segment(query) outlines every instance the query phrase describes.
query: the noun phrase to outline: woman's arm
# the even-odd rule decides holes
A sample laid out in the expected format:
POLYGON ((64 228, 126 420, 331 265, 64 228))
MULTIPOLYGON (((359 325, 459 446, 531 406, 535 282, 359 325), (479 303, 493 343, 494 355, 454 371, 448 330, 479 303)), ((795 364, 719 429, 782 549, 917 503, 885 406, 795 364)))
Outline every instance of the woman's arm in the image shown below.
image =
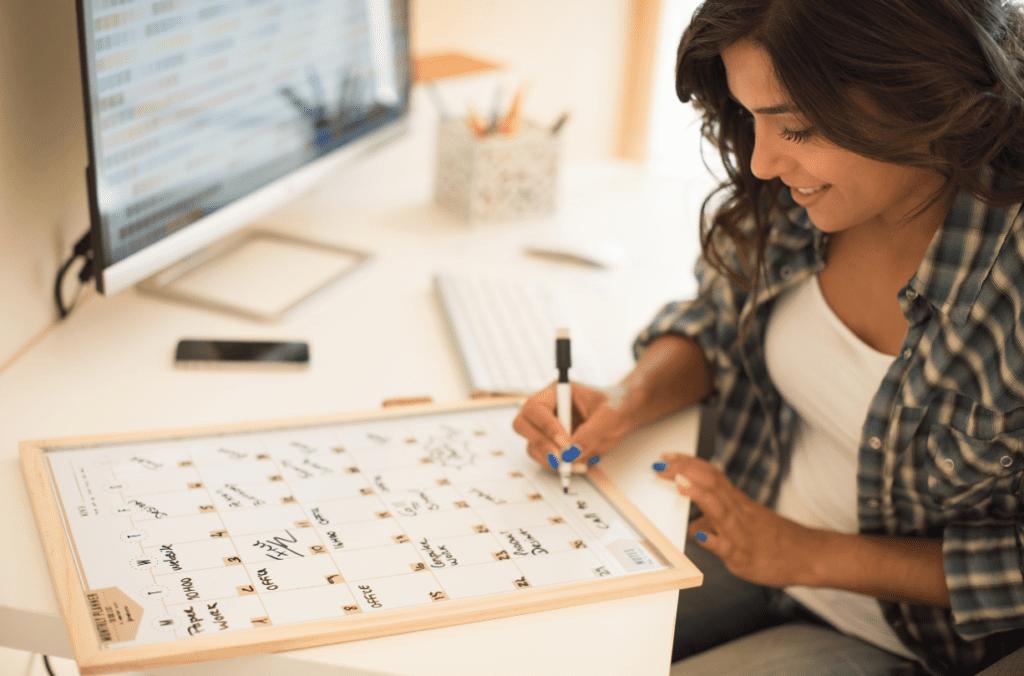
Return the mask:
POLYGON ((674 334, 666 334, 653 341, 647 348, 632 370, 620 384, 608 391, 609 399, 606 405, 618 411, 623 418, 629 421, 629 432, 638 429, 669 414, 689 406, 707 397, 713 390, 713 376, 711 367, 699 345, 692 339, 674 334))
POLYGON ((815 548, 805 585, 843 589, 898 603, 921 604, 949 608, 951 604, 943 564, 942 541, 938 539, 921 539, 874 536, 817 531, 815 548))

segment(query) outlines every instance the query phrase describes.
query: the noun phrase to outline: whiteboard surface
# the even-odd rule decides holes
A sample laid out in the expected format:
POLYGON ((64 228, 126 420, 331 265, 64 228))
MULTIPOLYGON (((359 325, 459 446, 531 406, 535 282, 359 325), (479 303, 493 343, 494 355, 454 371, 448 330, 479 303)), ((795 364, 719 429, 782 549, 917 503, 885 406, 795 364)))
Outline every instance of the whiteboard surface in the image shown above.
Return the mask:
POLYGON ((54 579, 77 579, 79 588, 59 592, 82 673, 97 673, 229 656, 244 651, 297 648, 465 622, 697 584, 701 576, 655 532, 653 539, 644 518, 609 484, 576 477, 565 495, 555 474, 539 467, 525 454, 524 441, 510 429, 518 404, 383 414, 362 418, 189 432, 39 445, 53 501, 64 530, 43 536, 66 544, 65 556, 50 557, 54 579))

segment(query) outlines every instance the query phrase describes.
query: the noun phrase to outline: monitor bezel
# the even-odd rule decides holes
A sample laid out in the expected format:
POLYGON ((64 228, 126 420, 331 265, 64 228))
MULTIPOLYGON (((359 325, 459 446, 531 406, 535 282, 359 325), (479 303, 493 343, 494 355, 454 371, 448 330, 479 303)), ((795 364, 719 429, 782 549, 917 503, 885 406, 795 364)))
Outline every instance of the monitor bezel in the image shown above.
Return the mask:
POLYGON ((398 70, 402 85, 400 104, 393 112, 375 119, 358 137, 201 218, 178 231, 166 236, 117 262, 109 261, 106 251, 97 188, 97 151, 94 139, 88 40, 85 0, 76 0, 77 22, 87 156, 86 181, 90 226, 91 257, 96 290, 103 295, 111 295, 131 286, 238 231, 254 225, 264 216, 306 193, 331 174, 408 132, 411 109, 413 76, 409 21, 410 17, 409 0, 388 0, 392 5, 399 4, 403 11, 402 31, 394 36, 405 62, 398 70))

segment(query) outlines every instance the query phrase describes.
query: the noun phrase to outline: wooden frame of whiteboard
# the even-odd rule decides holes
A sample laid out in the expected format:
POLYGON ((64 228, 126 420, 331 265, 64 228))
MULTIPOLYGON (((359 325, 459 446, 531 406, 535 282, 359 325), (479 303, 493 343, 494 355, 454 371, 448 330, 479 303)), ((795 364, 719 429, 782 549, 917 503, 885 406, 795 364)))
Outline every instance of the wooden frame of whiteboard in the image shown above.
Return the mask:
POLYGON ((390 419, 509 406, 521 402, 521 398, 505 397, 445 405, 412 405, 350 414, 135 433, 26 441, 20 442, 21 463, 62 615, 68 628, 77 665, 83 676, 141 670, 229 658, 243 655, 288 651, 455 625, 701 585, 703 577, 699 570, 677 550, 597 467, 587 473, 592 482, 646 540, 655 555, 672 567, 665 570, 527 589, 410 608, 232 632, 221 636, 197 637, 144 646, 100 649, 77 571, 74 554, 65 532, 65 519, 45 463, 44 454, 86 446, 233 433, 390 419))

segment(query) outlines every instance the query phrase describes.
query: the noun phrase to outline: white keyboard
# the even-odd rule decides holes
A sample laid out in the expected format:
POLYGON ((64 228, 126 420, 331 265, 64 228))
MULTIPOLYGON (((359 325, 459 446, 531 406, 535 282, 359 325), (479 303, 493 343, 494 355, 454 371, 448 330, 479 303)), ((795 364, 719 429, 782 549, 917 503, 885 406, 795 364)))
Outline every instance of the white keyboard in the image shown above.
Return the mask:
POLYGON ((515 394, 531 394, 549 385, 557 376, 555 365, 555 339, 558 328, 570 329, 572 365, 569 377, 574 381, 599 386, 606 385, 606 380, 584 336, 570 314, 567 304, 554 289, 531 283, 470 276, 442 274, 435 276, 435 290, 458 348, 472 390, 490 393, 515 394))

